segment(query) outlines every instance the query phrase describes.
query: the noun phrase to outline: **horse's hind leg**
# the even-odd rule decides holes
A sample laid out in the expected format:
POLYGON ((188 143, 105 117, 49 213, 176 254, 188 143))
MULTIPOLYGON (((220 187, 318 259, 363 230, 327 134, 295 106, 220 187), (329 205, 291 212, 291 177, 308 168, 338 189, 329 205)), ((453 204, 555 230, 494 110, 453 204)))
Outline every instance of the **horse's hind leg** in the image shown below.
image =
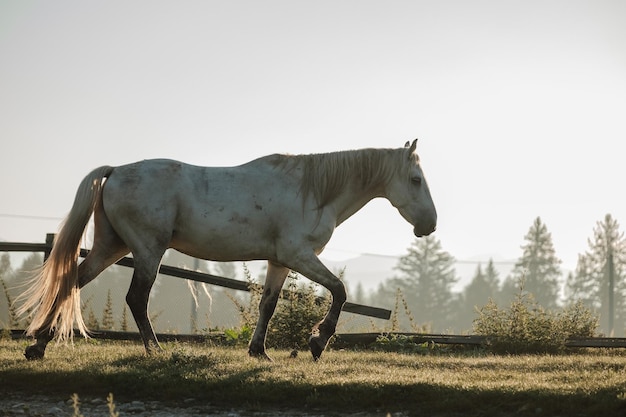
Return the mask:
POLYGON ((49 325, 46 325, 37 331, 35 336, 36 340, 35 343, 29 346, 25 349, 24 355, 27 360, 34 360, 43 359, 47 345, 54 337, 54 333, 49 330, 49 325))
POLYGON ((268 262, 268 268, 263 291, 259 307, 259 318, 252 338, 249 347, 249 355, 266 359, 270 359, 265 352, 265 341, 268 324, 274 312, 284 282, 289 272, 289 269, 281 265, 268 262))
POLYGON ((148 303, 150 292, 156 278, 161 258, 165 250, 163 250, 158 257, 154 256, 149 257, 137 256, 134 252, 134 272, 130 287, 126 297, 127 303, 133 315, 143 341, 146 351, 148 354, 161 349, 149 318, 148 313, 148 303))
MULTIPOLYGON (((96 226, 94 238, 93 248, 83 261, 78 267, 79 287, 81 288, 94 279, 106 268, 128 253, 128 248, 111 227, 106 218, 100 218, 98 210, 96 212, 96 226)), ((43 359, 47 345, 54 337, 54 329, 50 329, 50 319, 35 333, 36 343, 27 347, 24 354, 28 360, 39 359, 43 359)))

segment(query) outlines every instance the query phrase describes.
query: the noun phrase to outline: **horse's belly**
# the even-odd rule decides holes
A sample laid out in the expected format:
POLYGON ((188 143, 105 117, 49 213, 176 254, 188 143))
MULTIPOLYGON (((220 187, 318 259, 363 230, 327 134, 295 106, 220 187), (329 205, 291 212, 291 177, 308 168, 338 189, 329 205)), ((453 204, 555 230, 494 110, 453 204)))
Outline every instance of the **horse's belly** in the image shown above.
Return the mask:
POLYGON ((275 254, 275 238, 267 229, 265 225, 255 225, 253 221, 245 217, 233 215, 229 218, 222 219, 203 220, 198 220, 192 224, 175 229, 172 236, 171 247, 191 256, 209 260, 222 261, 249 260, 258 259, 272 259, 275 254))

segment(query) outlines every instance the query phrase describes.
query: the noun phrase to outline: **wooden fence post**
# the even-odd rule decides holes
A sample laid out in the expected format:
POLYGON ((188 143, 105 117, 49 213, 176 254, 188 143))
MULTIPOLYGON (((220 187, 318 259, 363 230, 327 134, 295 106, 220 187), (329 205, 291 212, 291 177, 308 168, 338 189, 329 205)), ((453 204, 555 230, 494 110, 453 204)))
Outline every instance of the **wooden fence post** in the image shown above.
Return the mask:
POLYGON ((48 259, 54 243, 55 235, 54 233, 48 233, 47 235, 46 233, 46 238, 45 243, 46 247, 44 251, 44 262, 48 259))

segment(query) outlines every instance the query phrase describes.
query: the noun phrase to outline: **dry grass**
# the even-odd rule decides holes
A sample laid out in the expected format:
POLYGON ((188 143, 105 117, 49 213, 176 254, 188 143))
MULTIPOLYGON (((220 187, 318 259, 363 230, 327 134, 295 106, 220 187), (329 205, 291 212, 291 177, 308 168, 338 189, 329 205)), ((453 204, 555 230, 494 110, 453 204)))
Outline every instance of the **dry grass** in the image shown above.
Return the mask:
POLYGON ((589 351, 585 353, 554 356, 545 355, 495 356, 482 353, 435 354, 423 355, 362 351, 328 351, 317 364, 304 351, 293 360, 287 351, 270 351, 275 361, 270 363, 248 358, 245 348, 208 346, 188 344, 167 344, 165 353, 149 357, 144 356, 142 345, 128 342, 93 342, 77 341, 74 346, 50 345, 45 361, 27 362, 21 357, 26 342, 2 340, 0 344, 0 388, 5 392, 44 393, 66 397, 77 392, 82 398, 92 396, 104 397, 112 391, 118 399, 155 399, 176 402, 189 398, 201 399, 212 405, 244 407, 250 409, 286 408, 306 410, 405 412, 444 415, 450 414, 485 415, 626 415, 626 354, 622 351, 589 351))

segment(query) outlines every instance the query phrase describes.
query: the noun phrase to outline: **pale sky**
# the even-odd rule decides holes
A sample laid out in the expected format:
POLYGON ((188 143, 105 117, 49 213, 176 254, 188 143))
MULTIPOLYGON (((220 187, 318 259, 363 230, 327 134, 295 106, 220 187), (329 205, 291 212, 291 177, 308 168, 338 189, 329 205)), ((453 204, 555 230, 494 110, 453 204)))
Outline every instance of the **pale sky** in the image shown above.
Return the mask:
MULTIPOLYGON (((556 252, 566 268, 573 269, 597 222, 609 212, 626 228, 624 145, 626 138, 626 1, 531 1, 133 1, 91 2, 0 0, 0 240, 42 242, 47 232, 54 232, 71 206, 78 183, 92 168, 158 157, 172 158, 199 165, 237 165, 266 154, 327 152, 368 147, 398 147, 419 136, 418 149, 439 215, 437 235, 445 249, 458 259, 519 258, 523 239, 535 217, 540 216, 552 234, 556 252)), ((414 239, 412 228, 387 201, 374 201, 338 228, 328 247, 328 255, 355 256, 361 252, 401 256, 414 239)))

